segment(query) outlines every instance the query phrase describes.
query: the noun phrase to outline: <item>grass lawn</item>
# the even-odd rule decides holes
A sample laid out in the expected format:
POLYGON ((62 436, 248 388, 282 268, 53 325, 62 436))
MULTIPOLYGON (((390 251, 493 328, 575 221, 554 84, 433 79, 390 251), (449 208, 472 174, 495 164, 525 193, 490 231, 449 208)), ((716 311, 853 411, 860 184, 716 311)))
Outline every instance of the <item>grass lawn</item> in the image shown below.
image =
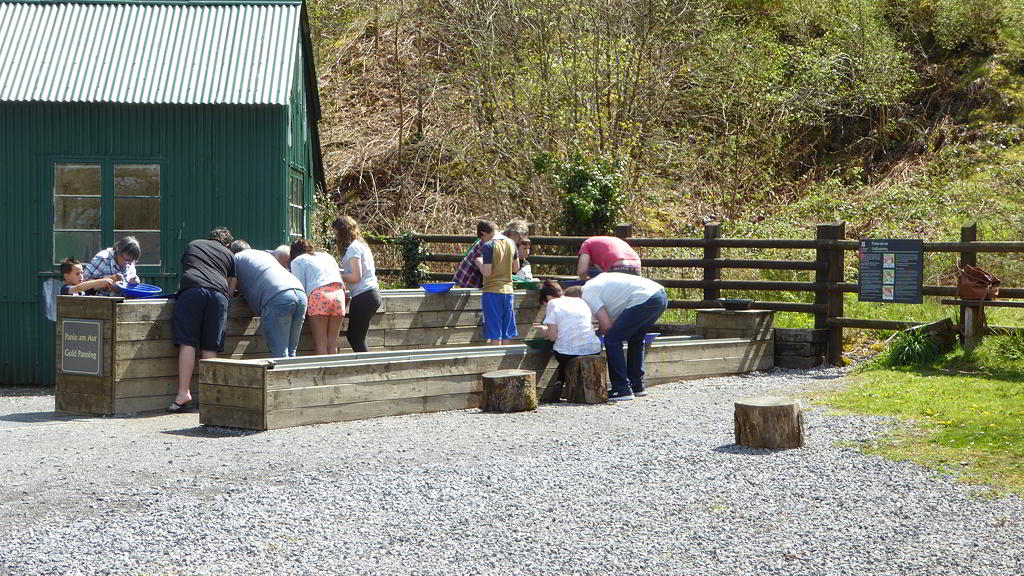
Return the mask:
POLYGON ((983 346, 970 356, 958 351, 925 368, 883 368, 875 366, 860 370, 853 375, 851 385, 829 397, 826 402, 836 408, 860 413, 893 416, 911 421, 912 427, 891 434, 865 450, 896 459, 906 459, 956 475, 965 482, 991 486, 996 493, 1012 492, 1024 496, 1024 360, 1020 356, 1021 338, 989 337, 983 346))

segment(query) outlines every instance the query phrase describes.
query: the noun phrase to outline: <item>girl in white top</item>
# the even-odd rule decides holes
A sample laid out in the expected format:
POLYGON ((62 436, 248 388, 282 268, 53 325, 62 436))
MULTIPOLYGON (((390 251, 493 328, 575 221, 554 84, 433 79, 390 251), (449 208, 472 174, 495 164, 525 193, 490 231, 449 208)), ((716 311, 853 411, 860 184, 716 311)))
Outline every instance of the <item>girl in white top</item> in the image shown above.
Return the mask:
POLYGON ((308 297, 308 314, 317 355, 337 354, 337 342, 345 312, 345 294, 340 271, 336 260, 328 252, 317 252, 308 240, 299 239, 290 246, 290 270, 300 281, 308 297))
POLYGON ((559 365, 555 385, 545 389, 544 396, 545 401, 557 402, 560 398, 564 382, 563 375, 563 366, 566 361, 579 356, 599 354, 601 350, 601 343, 593 327, 593 317, 589 306, 578 295, 578 289, 574 295, 567 295, 556 281, 546 280, 540 290, 540 303, 546 306, 546 313, 542 325, 535 326, 548 339, 553 341, 554 355, 559 365))
POLYGON ((352 217, 344 215, 337 218, 332 224, 336 237, 336 242, 340 252, 344 254, 342 260, 342 279, 349 288, 350 295, 349 318, 346 336, 354 352, 368 352, 366 340, 368 330, 372 319, 381 305, 381 299, 373 255, 361 234, 359 226, 352 217))

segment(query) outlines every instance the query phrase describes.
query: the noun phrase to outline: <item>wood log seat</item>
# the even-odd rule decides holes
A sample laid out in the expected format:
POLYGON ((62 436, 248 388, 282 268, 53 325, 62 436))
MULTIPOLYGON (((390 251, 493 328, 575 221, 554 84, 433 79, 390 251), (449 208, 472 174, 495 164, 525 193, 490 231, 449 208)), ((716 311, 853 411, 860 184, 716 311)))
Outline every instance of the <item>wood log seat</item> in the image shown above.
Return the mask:
POLYGON ((575 403, 592 404, 608 402, 608 371, 606 358, 598 355, 582 356, 568 360, 563 369, 564 385, 563 394, 567 401, 575 403))
POLYGON ((765 396, 745 398, 734 403, 734 431, 736 444, 753 448, 782 449, 798 448, 804 446, 804 427, 800 401, 779 397, 765 396))
POLYGON ((482 374, 482 391, 481 410, 488 412, 502 412, 506 413, 537 410, 538 404, 538 399, 535 382, 536 374, 533 370, 511 369, 503 369, 482 374))

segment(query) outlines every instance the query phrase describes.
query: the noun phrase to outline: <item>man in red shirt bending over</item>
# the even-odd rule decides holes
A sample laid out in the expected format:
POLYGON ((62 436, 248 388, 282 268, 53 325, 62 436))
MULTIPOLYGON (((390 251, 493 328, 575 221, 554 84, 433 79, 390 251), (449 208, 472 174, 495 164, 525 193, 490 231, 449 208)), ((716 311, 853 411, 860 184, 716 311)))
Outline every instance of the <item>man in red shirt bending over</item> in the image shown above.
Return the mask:
POLYGON ((583 280, 596 276, 602 272, 617 272, 636 275, 640 276, 641 268, 641 260, 637 253, 622 239, 610 236, 594 236, 583 242, 580 248, 577 269, 577 276, 583 280))

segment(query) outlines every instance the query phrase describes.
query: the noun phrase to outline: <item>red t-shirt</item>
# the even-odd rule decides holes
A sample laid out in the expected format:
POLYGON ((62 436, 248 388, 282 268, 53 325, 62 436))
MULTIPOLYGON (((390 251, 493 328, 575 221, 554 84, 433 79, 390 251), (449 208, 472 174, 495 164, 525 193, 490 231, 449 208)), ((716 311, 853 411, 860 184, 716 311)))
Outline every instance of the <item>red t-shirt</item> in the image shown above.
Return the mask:
POLYGON ((596 236, 589 238, 582 243, 579 254, 588 254, 592 266, 596 266, 603 271, 608 271, 616 262, 623 260, 636 262, 639 266, 640 259, 636 252, 623 240, 616 237, 606 236, 596 236))

